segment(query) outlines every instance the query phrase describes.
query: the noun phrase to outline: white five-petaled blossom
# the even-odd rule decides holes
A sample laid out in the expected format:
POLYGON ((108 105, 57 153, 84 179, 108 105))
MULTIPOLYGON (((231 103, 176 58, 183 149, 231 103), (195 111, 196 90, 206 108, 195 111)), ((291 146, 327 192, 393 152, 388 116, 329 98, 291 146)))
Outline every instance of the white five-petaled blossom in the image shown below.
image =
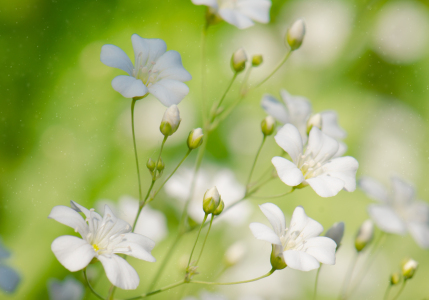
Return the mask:
POLYGON ((48 217, 72 228, 82 236, 82 239, 74 236, 60 236, 53 241, 51 248, 60 263, 67 269, 72 272, 85 268, 95 257, 101 262, 105 270, 107 277, 112 284, 120 288, 128 290, 132 289, 136 289, 139 283, 139 276, 132 266, 121 257, 115 254, 123 254, 132 256, 147 261, 154 262, 155 258, 150 254, 155 245, 153 241, 142 235, 131 232, 131 227, 127 222, 115 217, 113 213, 106 204, 103 218, 92 209, 89 210, 71 200, 71 207, 61 206, 55 206, 48 217), (78 212, 82 212, 86 217, 84 220, 78 212))
POLYGON ((301 186, 310 185, 317 194, 322 197, 329 197, 334 196, 343 189, 349 192, 355 191, 356 185, 356 174, 358 167, 358 162, 354 158, 349 156, 343 157, 335 157, 339 147, 339 143, 334 139, 325 134, 316 127, 313 127, 310 132, 308 143, 305 150, 301 136, 297 128, 291 124, 285 124, 279 131, 275 137, 277 144, 287 152, 291 158, 292 162, 282 157, 276 156, 271 160, 276 169, 279 177, 284 183, 290 186, 301 186))
POLYGON ((273 245, 273 255, 282 259, 288 267, 299 270, 308 271, 318 268, 321 263, 333 265, 335 262, 335 253, 337 245, 332 239, 319 236, 323 231, 323 226, 306 215, 304 209, 300 206, 296 207, 293 213, 289 228, 287 228, 284 215, 280 208, 271 203, 264 203, 260 208, 270 223, 273 229, 263 224, 257 223, 251 223, 250 228, 254 236, 258 239, 266 241, 273 245))
POLYGON ((312 116, 312 107, 310 102, 306 97, 291 95, 284 89, 279 92, 284 103, 282 103, 274 97, 268 94, 264 95, 261 101, 262 108, 270 115, 277 119, 280 123, 285 124, 289 123, 295 126, 299 131, 302 137, 304 143, 306 143, 308 138, 307 134, 309 125, 320 127, 323 133, 339 141, 340 146, 335 156, 341 156, 346 152, 347 147, 341 140, 346 137, 346 132, 338 125, 338 116, 336 112, 331 110, 324 111, 312 116), (319 116, 320 114, 321 124, 314 124, 319 122, 319 116))
POLYGON ((261 23, 268 23, 270 19, 269 12, 272 2, 269 0, 192 0, 192 3, 198 5, 205 5, 209 7, 211 14, 217 15, 222 19, 240 29, 244 29, 253 26, 255 21, 261 23))
POLYGON ((142 97, 149 93, 153 94, 160 102, 166 106, 177 104, 188 94, 189 88, 183 83, 192 79, 190 73, 183 67, 180 54, 175 50, 166 51, 166 43, 160 39, 145 39, 134 33, 131 38, 135 57, 135 64, 134 66, 129 58, 123 50, 114 45, 104 45, 101 50, 100 60, 108 66, 120 69, 128 73, 130 75, 119 75, 112 80, 112 87, 126 98, 135 98, 142 97))
POLYGON ((373 204, 368 207, 369 214, 378 227, 384 232, 403 235, 408 231, 413 237, 419 246, 423 248, 429 248, 429 205, 422 201, 416 199, 415 190, 413 186, 394 175, 391 179, 391 190, 389 193, 384 186, 370 177, 364 177, 359 180, 359 187, 371 198, 380 202, 379 204, 373 204))

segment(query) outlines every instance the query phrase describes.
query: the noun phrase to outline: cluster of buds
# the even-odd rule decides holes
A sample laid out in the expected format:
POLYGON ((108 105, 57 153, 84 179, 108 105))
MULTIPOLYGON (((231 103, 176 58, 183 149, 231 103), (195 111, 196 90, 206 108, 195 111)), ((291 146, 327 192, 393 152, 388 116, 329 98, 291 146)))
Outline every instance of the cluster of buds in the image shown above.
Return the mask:
POLYGON ((218 191, 216 187, 212 187, 211 189, 207 190, 205 194, 204 193, 203 204, 203 209, 206 214, 213 214, 214 216, 219 215, 221 214, 224 208, 224 203, 220 196, 218 191))
POLYGON ((160 159, 156 162, 150 158, 149 158, 146 164, 147 167, 152 177, 154 177, 157 179, 162 176, 163 170, 165 169, 165 165, 161 157, 160 159))
POLYGON ((360 227, 356 236, 355 241, 355 247, 358 253, 359 252, 361 251, 372 241, 374 232, 374 225, 372 221, 371 220, 367 220, 363 222, 363 223, 360 227))
POLYGON ((400 272, 398 271, 391 274, 389 282, 391 286, 394 286, 406 281, 410 279, 414 276, 418 266, 418 263, 414 260, 409 258, 402 260, 401 266, 401 270, 400 272))

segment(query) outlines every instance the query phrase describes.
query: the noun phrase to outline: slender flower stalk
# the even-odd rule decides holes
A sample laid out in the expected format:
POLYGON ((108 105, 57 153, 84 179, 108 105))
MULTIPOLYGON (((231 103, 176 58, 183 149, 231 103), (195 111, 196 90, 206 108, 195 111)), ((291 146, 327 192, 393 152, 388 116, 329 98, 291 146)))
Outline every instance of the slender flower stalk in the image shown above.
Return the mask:
POLYGON ((133 144, 135 157, 137 172, 138 181, 139 193, 139 201, 141 202, 143 201, 142 194, 141 180, 140 175, 140 171, 138 158, 138 154, 137 150, 135 133, 134 116, 134 110, 136 102, 138 99, 137 98, 133 98, 131 104, 131 122, 132 130, 133 144))
POLYGON ((217 113, 223 102, 227 94, 231 88, 239 72, 234 72, 234 74, 227 88, 217 104, 213 106, 212 110, 210 114, 210 124, 213 122, 217 115, 217 113))
POLYGON ((355 256, 351 262, 348 269, 346 274, 344 280, 341 290, 341 295, 340 293, 339 299, 343 299, 343 300, 347 298, 346 295, 347 290, 353 274, 355 267, 359 258, 361 252, 357 252, 355 256))
POLYGON ((384 295, 383 300, 388 300, 388 298, 390 291, 392 287, 393 286, 389 283, 387 287, 384 295))
POLYGON ((208 214, 205 214, 203 221, 204 222, 202 222, 200 227, 196 238, 194 244, 188 261, 187 268, 188 269, 191 263, 192 257, 198 240, 202 229, 206 220, 208 216, 208 214))
POLYGON ((398 299, 401 294, 403 291, 405 287, 407 280, 404 279, 403 284, 402 283, 401 287, 398 292, 392 299, 393 300, 394 300, 398 299))
POLYGON ((206 84, 206 49, 207 31, 209 27, 209 23, 205 23, 203 27, 201 41, 201 93, 202 107, 202 111, 203 123, 205 124, 207 121, 207 114, 206 116, 207 108, 207 103, 205 90, 206 84))
POLYGON ((290 191, 280 194, 268 196, 250 196, 251 198, 262 199, 266 199, 279 198, 287 195, 293 192, 294 190, 295 192, 295 188, 292 188, 290 191))
POLYGON ((277 270, 273 268, 267 273, 263 275, 256 278, 251 279, 242 281, 232 282, 214 282, 196 281, 190 281, 190 283, 200 284, 211 285, 233 285, 247 283, 256 281, 267 277, 273 274, 273 273, 277 270))
POLYGON ((196 264, 197 266, 199 262, 203 252, 208 236, 211 229, 212 224, 213 222, 214 216, 215 215, 211 214, 211 218, 208 230, 203 243, 199 256, 196 262, 196 264))
POLYGON ((317 296, 317 292, 318 282, 320 271, 323 265, 321 265, 316 274, 315 283, 314 287, 313 300, 316 300, 317 296))
POLYGON ((250 171, 249 174, 246 184, 246 189, 247 189, 251 180, 252 175, 256 164, 261 151, 266 140, 266 135, 264 135, 261 143, 258 149, 254 160, 250 171))
POLYGON ((85 267, 83 271, 84 278, 87 284, 90 291, 98 298, 103 300, 106 298, 102 297, 99 293, 97 293, 91 285, 88 279, 86 269, 85 267))
POLYGON ((292 53, 294 51, 288 51, 284 57, 274 69, 269 75, 260 82, 253 87, 253 88, 257 88, 260 86, 273 76, 281 67, 288 59, 292 53))

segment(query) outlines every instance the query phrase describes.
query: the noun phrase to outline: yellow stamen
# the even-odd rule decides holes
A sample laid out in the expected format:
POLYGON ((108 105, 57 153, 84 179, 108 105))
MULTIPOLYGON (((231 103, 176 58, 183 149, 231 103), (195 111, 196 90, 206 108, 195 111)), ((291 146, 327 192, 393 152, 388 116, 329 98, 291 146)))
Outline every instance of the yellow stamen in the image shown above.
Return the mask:
POLYGON ((100 250, 101 249, 97 246, 99 245, 93 244, 93 246, 92 244, 93 248, 96 252, 100 250))

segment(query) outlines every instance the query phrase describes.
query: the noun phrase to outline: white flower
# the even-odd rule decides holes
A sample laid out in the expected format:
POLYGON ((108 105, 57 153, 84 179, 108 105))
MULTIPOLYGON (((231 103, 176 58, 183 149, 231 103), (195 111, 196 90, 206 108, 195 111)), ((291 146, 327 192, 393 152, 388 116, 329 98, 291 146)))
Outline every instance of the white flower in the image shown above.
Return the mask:
POLYGON ((323 232, 323 226, 306 215, 304 210, 300 205, 295 209, 290 224, 290 228, 287 228, 284 215, 280 208, 271 203, 264 203, 260 208, 270 223, 273 229, 263 224, 257 223, 251 223, 250 228, 254 236, 258 239, 266 241, 273 245, 273 251, 272 256, 281 258, 289 268, 305 271, 309 271, 318 268, 321 263, 333 265, 335 262, 336 243, 330 238, 318 236, 323 232))
POLYGON ((368 207, 369 214, 379 228, 385 232, 403 235, 408 231, 413 237, 419 246, 423 248, 429 248, 429 205, 422 201, 416 200, 415 189, 410 184, 395 176, 391 177, 391 189, 389 193, 385 187, 375 180, 368 177, 364 177, 359 180, 359 187, 371 198, 381 203, 373 204, 368 207))
POLYGON ((74 236, 60 236, 53 241, 51 248, 59 262, 67 269, 72 272, 85 268, 95 257, 101 262, 105 270, 107 277, 112 284, 125 290, 136 289, 139 283, 139 276, 132 266, 121 257, 115 254, 123 254, 132 256, 147 261, 154 262, 155 258, 151 255, 151 251, 154 247, 155 243, 145 236, 131 232, 131 226, 126 222, 117 218, 106 204, 104 211, 104 216, 102 217, 92 209, 89 210, 71 200, 71 208, 64 206, 55 206, 48 217, 72 228, 82 236, 82 239, 74 236), (85 221, 79 213, 81 211, 86 217, 85 221))
POLYGON ((112 87, 117 91, 127 98, 141 97, 149 93, 153 94, 160 102, 166 106, 177 104, 188 94, 189 88, 183 82, 191 80, 192 76, 183 67, 180 54, 175 50, 166 51, 166 43, 160 39, 145 39, 134 33, 131 38, 135 57, 135 66, 122 49, 114 45, 104 45, 101 50, 100 60, 108 66, 120 69, 128 73, 129 75, 119 75, 112 80, 112 87))
MULTIPOLYGON (((280 94, 284 104, 279 101, 274 97, 267 94, 262 97, 261 104, 262 108, 270 115, 277 119, 280 123, 285 124, 289 123, 295 126, 299 131, 302 137, 304 143, 306 143, 308 138, 307 135, 307 130, 309 123, 309 121, 314 122, 312 115, 312 107, 310 101, 306 98, 302 96, 296 96, 290 95, 287 91, 283 89, 280 94)), ((330 110, 315 114, 321 116, 321 130, 329 136, 337 140, 343 140, 346 136, 346 132, 339 126, 337 112, 330 110)), ((338 152, 335 156, 341 156, 346 152, 347 147, 344 143, 340 142, 340 146, 338 152)))
POLYGON ((81 282, 80 282, 71 276, 68 276, 62 281, 55 279, 50 279, 48 283, 48 287, 49 297, 50 300, 82 300, 84 295, 84 288, 81 282))
POLYGON ((209 7, 212 14, 219 15, 220 18, 240 29, 244 29, 254 25, 254 21, 262 23, 268 23, 270 19, 269 16, 269 12, 271 5, 271 0, 192 0, 192 3, 199 5, 205 5, 209 7))
POLYGON ((279 131, 275 137, 277 144, 287 152, 291 158, 292 162, 282 157, 273 157, 272 162, 276 169, 280 179, 286 184, 290 186, 304 186, 308 184, 312 187, 315 192, 322 197, 329 197, 334 196, 343 189, 350 192, 354 191, 356 187, 356 174, 358 166, 358 162, 354 158, 349 156, 343 157, 334 157, 339 148, 339 143, 334 139, 328 136, 314 126, 311 130, 309 136, 308 144, 305 151, 301 135, 296 127, 291 124, 285 124, 279 131))

